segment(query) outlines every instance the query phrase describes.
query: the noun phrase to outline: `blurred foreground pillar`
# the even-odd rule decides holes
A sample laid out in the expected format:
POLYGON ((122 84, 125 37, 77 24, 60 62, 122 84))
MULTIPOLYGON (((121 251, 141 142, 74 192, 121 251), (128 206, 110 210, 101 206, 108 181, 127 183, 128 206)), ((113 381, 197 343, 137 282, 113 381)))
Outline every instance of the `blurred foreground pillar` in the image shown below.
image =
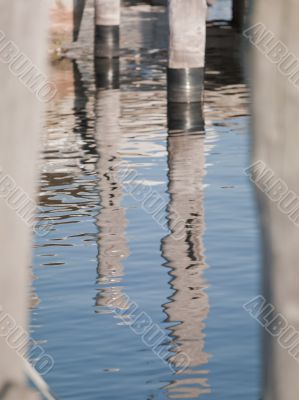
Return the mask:
POLYGON ((206 36, 206 26, 207 4, 206 0, 188 0, 186 5, 186 0, 169 0, 169 54, 168 77, 168 102, 183 103, 202 102, 203 98, 204 80, 205 52, 206 36))
POLYGON ((111 58, 119 56, 119 36, 120 20, 121 0, 95 0, 96 21, 95 42, 95 57, 100 58, 111 58))
POLYGON ((299 2, 292 0, 264 0, 255 2, 252 25, 244 33, 253 45, 253 62, 251 70, 251 79, 253 83, 253 99, 254 164, 250 171, 251 180, 256 183, 262 223, 264 256, 263 267, 263 293, 267 303, 271 303, 276 309, 265 319, 264 340, 264 361, 263 400, 298 400, 299 396, 299 245, 299 199, 299 182, 298 178, 299 164, 298 150, 299 146, 298 128, 299 124, 299 63, 297 58, 299 54, 299 26, 298 22, 299 2))
POLYGON ((1 111, 0 128, 0 256, 1 263, 0 277, 0 399, 29 400, 38 398, 30 390, 26 389, 25 377, 23 371, 23 360, 7 341, 13 328, 24 329, 27 333, 28 315, 28 304, 29 267, 31 260, 31 236, 32 226, 22 218, 21 213, 16 211, 16 198, 12 199, 12 193, 26 196, 34 202, 36 191, 38 153, 41 124, 42 101, 41 92, 36 91, 37 80, 32 77, 34 85, 30 85, 26 79, 26 70, 33 71, 33 67, 44 72, 46 63, 47 47, 47 20, 48 8, 47 1, 33 0, 20 1, 16 0, 1 0, 0 5, 0 74, 1 78, 0 107, 1 111), (21 52, 27 59, 27 69, 12 61, 17 60, 21 52))

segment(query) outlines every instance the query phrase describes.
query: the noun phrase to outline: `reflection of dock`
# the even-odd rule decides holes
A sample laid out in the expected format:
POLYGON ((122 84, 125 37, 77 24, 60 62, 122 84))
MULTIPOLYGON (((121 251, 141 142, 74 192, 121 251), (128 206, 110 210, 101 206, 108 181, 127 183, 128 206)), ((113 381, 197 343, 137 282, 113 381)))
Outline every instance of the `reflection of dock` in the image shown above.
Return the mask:
POLYGON ((203 394, 210 392, 207 376, 208 371, 202 368, 208 361, 208 355, 204 350, 204 322, 208 315, 209 307, 208 298, 204 290, 207 286, 202 274, 206 266, 204 261, 202 237, 204 225, 203 204, 203 192, 202 181, 204 169, 204 138, 200 135, 190 135, 186 134, 176 135, 169 134, 168 140, 169 186, 170 201, 169 206, 169 227, 172 233, 162 241, 162 252, 170 270, 169 274, 171 278, 170 285, 173 292, 168 303, 163 306, 168 317, 167 321, 176 324, 169 328, 173 346, 172 350, 174 354, 173 359, 174 367, 176 358, 181 354, 186 355, 189 360, 189 365, 185 371, 176 373, 172 382, 166 388, 169 398, 197 398, 203 394), (176 223, 178 216, 183 223, 176 223))

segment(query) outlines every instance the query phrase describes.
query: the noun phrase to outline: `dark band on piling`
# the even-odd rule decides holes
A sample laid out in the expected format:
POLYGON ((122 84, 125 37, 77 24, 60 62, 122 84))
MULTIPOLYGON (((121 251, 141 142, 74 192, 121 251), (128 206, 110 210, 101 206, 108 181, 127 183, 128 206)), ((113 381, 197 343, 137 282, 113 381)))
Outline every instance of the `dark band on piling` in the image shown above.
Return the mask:
POLYGON ((167 0, 151 0, 151 5, 154 6, 163 6, 167 7, 167 0))
POLYGON ((95 35, 95 57, 100 58, 112 58, 119 57, 120 37, 120 30, 118 25, 109 26, 97 25, 95 35))
POLYGON ((119 58, 95 58, 95 71, 96 89, 119 89, 120 62, 119 58))
POLYGON ((204 90, 204 68, 194 68, 178 69, 168 68, 167 74, 168 96, 168 102, 181 103, 199 103, 203 102, 204 90))
POLYGON ((168 127, 169 133, 182 132, 195 132, 199 133, 204 134, 205 125, 203 113, 203 104, 194 102, 190 103, 182 103, 168 102, 168 127))

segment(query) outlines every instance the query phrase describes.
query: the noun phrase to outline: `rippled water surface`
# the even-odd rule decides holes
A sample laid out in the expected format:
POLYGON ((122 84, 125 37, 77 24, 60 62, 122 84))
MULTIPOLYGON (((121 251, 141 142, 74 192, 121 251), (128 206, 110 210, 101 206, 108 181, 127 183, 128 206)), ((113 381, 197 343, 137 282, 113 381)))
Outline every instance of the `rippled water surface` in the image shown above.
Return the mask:
POLYGON ((120 67, 120 84, 106 90, 96 84, 92 59, 87 57, 76 61, 64 60, 51 65, 51 76, 58 88, 58 95, 47 110, 47 121, 44 133, 44 152, 41 164, 40 202, 43 207, 39 217, 43 223, 50 220, 53 225, 49 235, 36 238, 34 264, 35 307, 33 311, 32 328, 34 337, 42 342, 55 361, 55 367, 45 378, 60 399, 85 400, 211 399, 232 400, 258 400, 258 337, 256 324, 241 306, 258 293, 258 238, 252 191, 242 170, 248 165, 249 139, 248 94, 240 73, 238 44, 240 40, 227 23, 210 21, 230 18, 228 4, 224 1, 211 11, 208 33, 205 106, 203 126, 192 134, 173 132, 167 124, 166 84, 167 40, 164 9, 159 7, 155 9, 141 4, 123 9, 122 52, 120 67), (158 345, 153 338, 141 336, 149 325, 156 331, 158 345), (126 296, 137 305, 135 311, 122 301, 126 296), (188 360, 185 370, 180 364, 180 355, 188 360))

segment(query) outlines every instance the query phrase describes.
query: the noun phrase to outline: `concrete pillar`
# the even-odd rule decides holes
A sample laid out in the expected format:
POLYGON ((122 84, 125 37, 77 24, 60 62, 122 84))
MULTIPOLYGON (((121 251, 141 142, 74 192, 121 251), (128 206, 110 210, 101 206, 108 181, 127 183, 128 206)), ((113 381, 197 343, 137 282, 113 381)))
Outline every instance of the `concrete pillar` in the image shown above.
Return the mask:
POLYGON ((174 102, 183 103, 202 102, 203 98, 204 80, 205 52, 206 36, 206 26, 207 4, 206 0, 188 0, 187 5, 185 0, 169 0, 169 46, 168 81, 168 102, 174 102))
POLYGON ((16 76, 11 71, 12 60, 21 52, 42 71, 46 72, 48 17, 48 2, 37 0, 1 0, 0 5, 0 24, 1 28, 0 39, 0 74, 2 78, 0 97, 1 118, 0 123, 0 185, 1 189, 0 204, 0 257, 1 261, 0 276, 0 319, 1 323, 0 346, 0 398, 29 400, 36 399, 26 388, 24 369, 24 361, 6 341, 8 334, 8 326, 3 330, 3 320, 10 321, 10 327, 15 326, 23 329, 28 332, 29 285, 32 242, 32 227, 9 203, 8 194, 14 185, 22 189, 30 199, 36 200, 36 190, 39 141, 40 133, 42 128, 41 119, 43 105, 40 99, 16 76), (5 182, 15 182, 5 187, 5 182))
POLYGON ((95 18, 96 22, 95 39, 95 58, 113 58, 119 56, 119 34, 120 20, 121 0, 95 0, 95 6, 96 14, 95 18))
MULTIPOLYGON (((298 262, 299 258, 298 200, 299 190, 298 180, 299 162, 298 152, 299 142, 298 130, 299 88, 298 48, 299 27, 298 20, 299 2, 292 0, 261 0, 254 3, 253 17, 249 27, 244 34, 252 44, 251 81, 253 85, 252 101, 253 119, 253 160, 256 166, 251 175, 253 180, 257 182, 258 176, 264 183, 260 190, 256 187, 260 209, 263 238, 263 294, 267 303, 275 307, 275 315, 282 314, 281 326, 276 326, 277 331, 272 335, 263 328, 263 400, 297 400, 299 396, 298 332, 299 328, 299 292, 298 288, 299 276, 298 262), (288 328, 289 335, 293 331, 296 342, 289 337, 287 333, 282 337, 284 328, 288 328)), ((276 324, 272 324, 272 332, 276 324)), ((271 320, 270 316, 266 319, 271 320)))

